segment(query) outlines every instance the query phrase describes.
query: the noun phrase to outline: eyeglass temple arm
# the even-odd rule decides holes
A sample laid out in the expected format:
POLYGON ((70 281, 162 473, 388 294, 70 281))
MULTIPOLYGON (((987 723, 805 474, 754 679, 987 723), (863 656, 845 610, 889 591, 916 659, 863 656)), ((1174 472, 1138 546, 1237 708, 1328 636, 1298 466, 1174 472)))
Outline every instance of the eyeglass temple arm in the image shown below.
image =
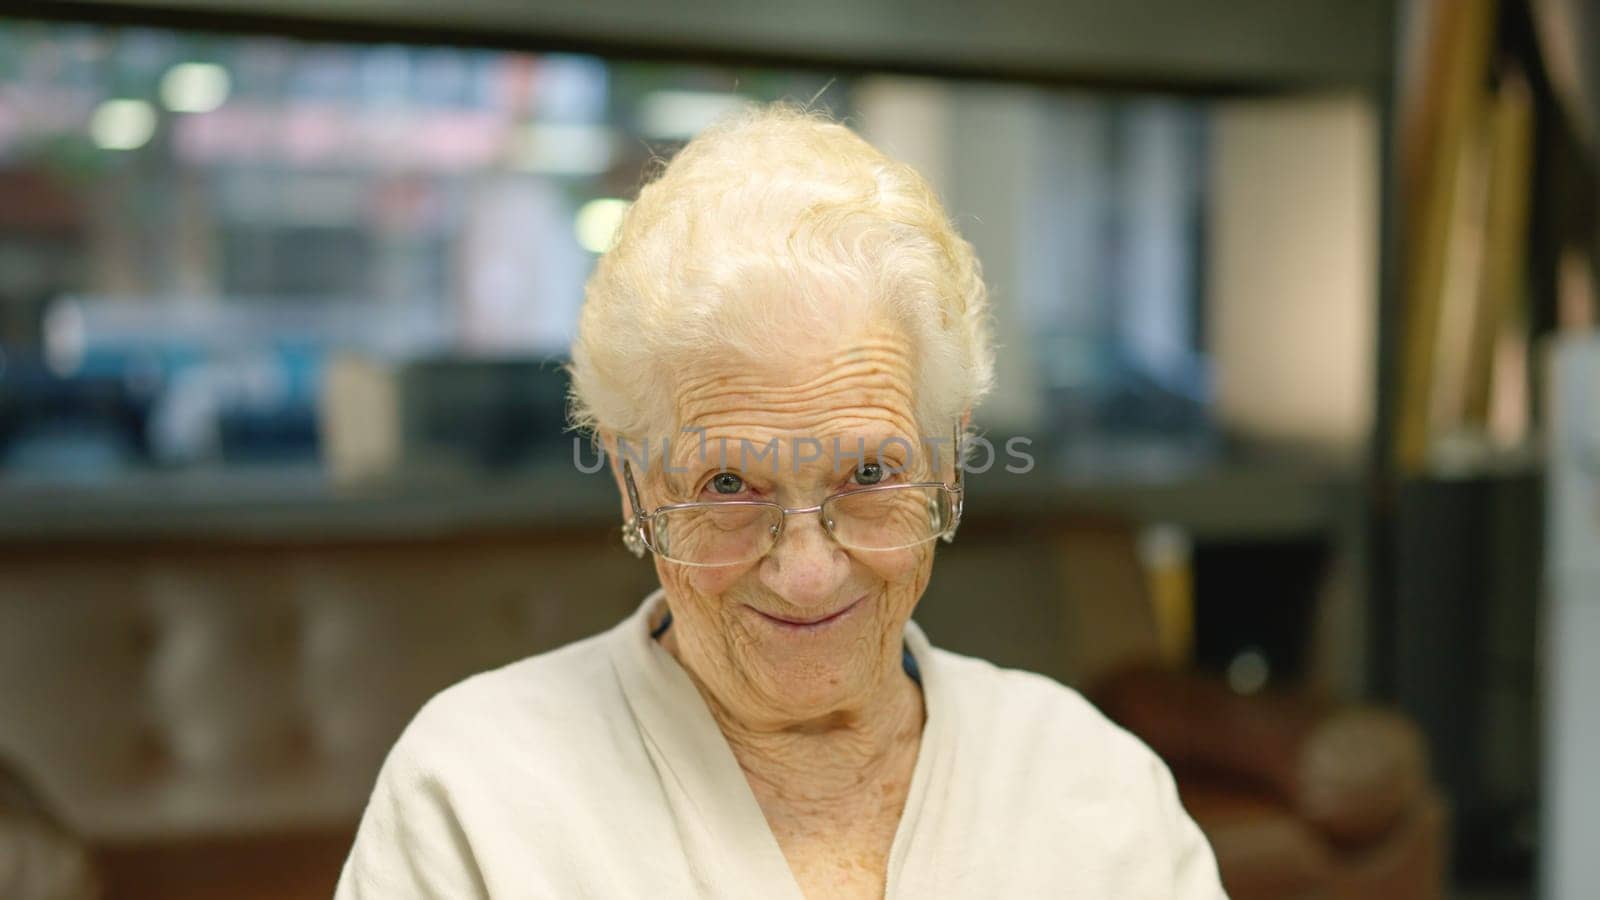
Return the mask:
POLYGON ((644 516, 629 462, 624 460, 622 464, 626 491, 629 504, 630 517, 636 520, 644 516))
POLYGON ((643 511, 629 462, 623 459, 622 464, 630 516, 623 526, 623 539, 626 546, 636 557, 642 558, 648 551, 643 535, 643 523, 647 515, 643 511))
POLYGON ((963 487, 963 475, 961 435, 961 428, 959 420, 953 432, 952 452, 954 469, 954 486, 958 488, 963 487))
POLYGON ((954 507, 951 525, 942 536, 945 543, 952 543, 962 518, 964 502, 963 466, 961 456, 961 426, 959 420, 954 428, 952 450, 954 469, 954 480, 952 485, 955 489, 953 499, 954 507))

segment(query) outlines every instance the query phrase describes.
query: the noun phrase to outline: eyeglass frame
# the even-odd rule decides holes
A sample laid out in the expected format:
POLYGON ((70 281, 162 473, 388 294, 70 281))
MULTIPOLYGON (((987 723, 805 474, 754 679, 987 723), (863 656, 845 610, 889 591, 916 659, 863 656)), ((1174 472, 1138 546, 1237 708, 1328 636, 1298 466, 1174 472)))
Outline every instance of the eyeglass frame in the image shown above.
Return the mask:
POLYGON ((834 492, 814 506, 789 508, 772 501, 756 500, 697 501, 661 505, 647 513, 643 511, 629 462, 625 457, 622 462, 623 475, 632 516, 623 524, 622 536, 625 547, 638 559, 653 551, 663 559, 676 564, 700 568, 717 568, 754 562, 770 554, 782 537, 789 516, 816 513, 825 533, 843 548, 860 552, 880 552, 920 545, 941 538, 947 543, 952 543, 961 520, 964 506, 964 488, 960 455, 960 426, 954 432, 953 450, 954 482, 918 482, 864 486, 855 490, 834 492), (704 508, 719 506, 764 507, 778 510, 781 514, 771 548, 754 559, 728 563, 690 563, 661 554, 645 536, 645 523, 674 510, 704 508), (846 547, 838 539, 830 522, 820 516, 825 505, 837 498, 857 494, 902 490, 911 488, 939 488, 952 493, 952 515, 948 527, 924 540, 898 548, 867 549, 846 547))

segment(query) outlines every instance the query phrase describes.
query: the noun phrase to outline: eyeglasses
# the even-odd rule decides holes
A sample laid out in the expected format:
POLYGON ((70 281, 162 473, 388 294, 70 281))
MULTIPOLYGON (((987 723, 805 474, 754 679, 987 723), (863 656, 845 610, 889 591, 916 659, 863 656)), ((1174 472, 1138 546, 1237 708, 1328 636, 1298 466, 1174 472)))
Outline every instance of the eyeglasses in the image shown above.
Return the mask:
POLYGON ((958 456, 953 483, 925 482, 867 486, 835 493, 813 507, 788 508, 768 501, 740 500, 679 503, 661 506, 643 513, 629 462, 623 461, 623 474, 632 516, 623 526, 623 540, 628 549, 641 558, 648 552, 683 565, 698 567, 728 566, 754 562, 770 553, 780 538, 788 515, 820 514, 822 527, 840 546, 857 551, 889 551, 909 548, 941 538, 952 542, 964 508, 962 477, 958 456))

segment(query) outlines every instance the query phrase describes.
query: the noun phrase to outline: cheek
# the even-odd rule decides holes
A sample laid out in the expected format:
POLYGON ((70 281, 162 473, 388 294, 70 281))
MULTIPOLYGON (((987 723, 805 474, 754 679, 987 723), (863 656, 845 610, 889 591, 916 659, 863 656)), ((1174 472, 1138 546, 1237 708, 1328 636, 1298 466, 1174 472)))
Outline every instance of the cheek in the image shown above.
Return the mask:
POLYGON ((657 569, 661 582, 676 599, 704 608, 715 605, 718 598, 745 580, 755 565, 710 568, 694 568, 658 562, 657 569))
POLYGON ((697 594, 703 596, 717 596, 727 592, 743 581, 754 568, 754 564, 749 565, 712 568, 690 569, 687 580, 692 590, 697 594))
POLYGON ((888 552, 855 554, 860 564, 883 582, 891 594, 910 590, 914 596, 919 596, 927 583, 933 556, 931 547, 923 546, 888 552))
MULTIPOLYGON (((758 564, 731 567, 697 568, 665 564, 657 562, 658 577, 675 599, 695 605, 704 613, 714 612, 721 596, 734 590, 751 578, 758 564)), ((932 547, 924 546, 890 552, 852 554, 858 566, 883 585, 893 595, 907 590, 915 597, 919 597, 928 582, 933 556, 932 547)))

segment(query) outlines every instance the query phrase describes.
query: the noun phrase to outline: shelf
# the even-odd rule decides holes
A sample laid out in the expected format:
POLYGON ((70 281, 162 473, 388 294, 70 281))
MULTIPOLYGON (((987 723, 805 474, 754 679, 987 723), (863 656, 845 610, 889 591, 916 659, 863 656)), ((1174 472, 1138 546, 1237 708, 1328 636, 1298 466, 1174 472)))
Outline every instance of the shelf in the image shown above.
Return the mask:
POLYGON ((915 0, 824 0, 802 3, 689 0, 669 4, 616 0, 586 2, 467 0, 441 4, 432 0, 165 0, 101 0, 97 2, 43 2, 33 5, 41 14, 229 28, 269 29, 328 37, 360 37, 577 50, 625 55, 785 63, 855 71, 867 69, 1199 90, 1353 87, 1377 90, 1390 75, 1388 25, 1394 0, 1059 0, 1050 4, 1009 0, 984 4, 929 4, 915 0))
MULTIPOLYGON (((585 475, 565 465, 500 476, 418 472, 353 491, 331 483, 318 467, 306 467, 131 475, 97 485, 0 483, 0 544, 94 541, 204 540, 309 543, 328 541, 408 540, 467 535, 491 531, 608 529, 617 526, 621 508, 608 473, 585 475)), ((1069 518, 1106 517, 1180 524, 1199 537, 1248 537, 1317 532, 1334 526, 1343 501, 1354 494, 1355 477, 1325 468, 1291 463, 1239 461, 1168 473, 1048 471, 1042 466, 1023 476, 995 470, 969 478, 966 522, 971 529, 1034 527, 1069 518)))

